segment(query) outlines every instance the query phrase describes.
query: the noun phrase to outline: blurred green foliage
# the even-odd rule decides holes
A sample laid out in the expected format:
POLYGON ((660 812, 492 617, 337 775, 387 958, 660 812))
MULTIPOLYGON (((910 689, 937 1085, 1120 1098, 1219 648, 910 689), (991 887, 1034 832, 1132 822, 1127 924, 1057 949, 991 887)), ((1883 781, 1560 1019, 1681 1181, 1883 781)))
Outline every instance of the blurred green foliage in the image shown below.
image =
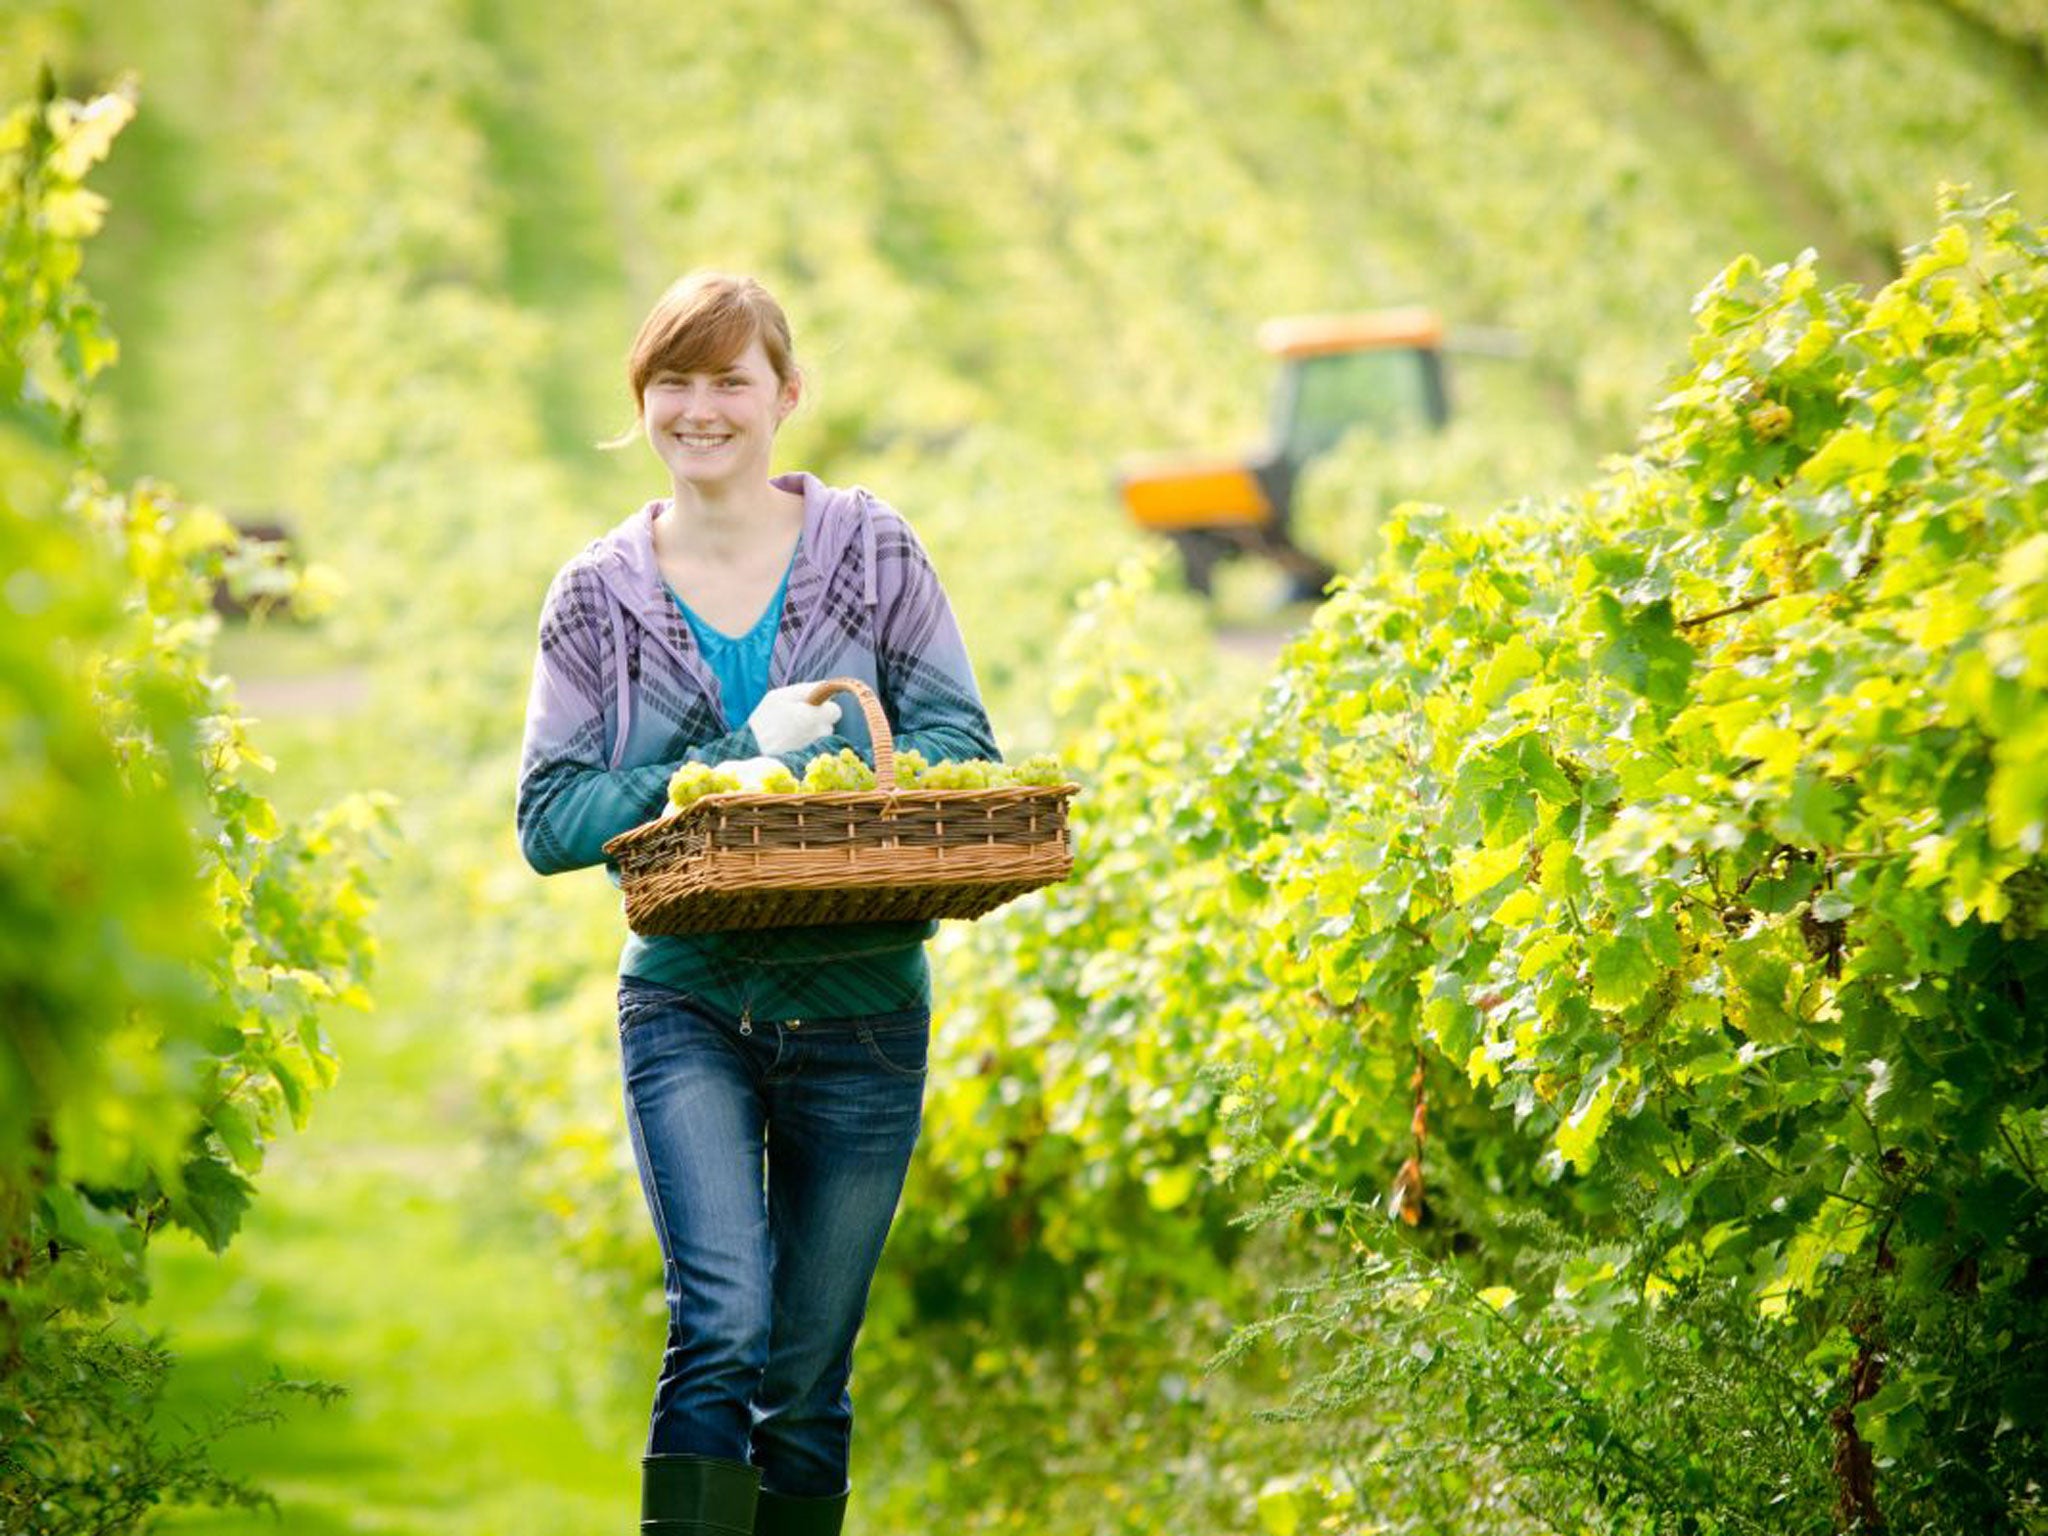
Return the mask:
MULTIPOLYGON (((269 1141, 285 1123, 301 1123, 338 1064, 319 1017, 326 1000, 360 1003, 372 949, 365 858, 385 814, 377 796, 355 797, 299 826, 285 827, 248 779, 267 765, 207 662, 213 585, 227 576, 238 538, 218 514, 178 504, 157 486, 113 490, 95 473, 88 429, 91 382, 115 354, 99 312, 78 284, 82 243, 98 229, 105 202, 82 184, 134 110, 127 93, 65 100, 50 81, 0 123, 0 594, 0 706, 9 744, 0 789, 0 1231, 0 1502, 10 1529, 53 1534, 123 1528, 161 1501, 247 1501, 250 1491, 209 1471, 203 1433, 165 1445, 150 1412, 169 1357, 108 1327, 110 1312, 146 1294, 148 1239, 168 1223, 188 1229, 217 1251, 234 1237, 269 1141)), ((271 1412, 282 1382, 228 1412, 224 1423, 271 1412)))

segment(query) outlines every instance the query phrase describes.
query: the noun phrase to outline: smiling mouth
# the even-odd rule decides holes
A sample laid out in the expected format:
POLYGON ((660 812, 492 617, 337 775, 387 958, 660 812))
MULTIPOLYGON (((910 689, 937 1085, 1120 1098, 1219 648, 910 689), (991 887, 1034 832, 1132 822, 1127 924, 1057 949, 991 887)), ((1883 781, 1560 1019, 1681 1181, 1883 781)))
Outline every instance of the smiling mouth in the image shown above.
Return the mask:
POLYGON ((717 448, 730 440, 730 435, 709 435, 685 433, 675 433, 674 437, 686 447, 701 449, 717 448))

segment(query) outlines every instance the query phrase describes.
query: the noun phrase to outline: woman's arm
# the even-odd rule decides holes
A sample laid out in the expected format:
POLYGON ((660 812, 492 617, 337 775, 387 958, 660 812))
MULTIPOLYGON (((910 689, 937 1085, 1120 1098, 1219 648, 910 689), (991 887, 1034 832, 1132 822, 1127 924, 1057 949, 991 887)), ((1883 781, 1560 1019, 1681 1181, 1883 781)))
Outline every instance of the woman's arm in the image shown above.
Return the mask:
POLYGON ((614 730, 610 647, 619 643, 607 614, 609 601, 596 574, 572 567, 555 580, 543 609, 538 653, 528 705, 517 795, 516 822, 522 854, 537 872, 546 875, 603 863, 605 841, 661 814, 669 778, 681 761, 719 762, 758 754, 752 731, 744 727, 683 748, 675 758, 612 771, 608 766, 614 730))
POLYGON ((999 761, 1001 757, 957 621, 935 570, 915 534, 899 515, 878 513, 877 561, 882 577, 877 615, 877 674, 898 750, 916 750, 929 762, 975 758, 999 761))
POLYGON ((609 839, 658 816, 666 800, 666 788, 673 764, 659 763, 614 772, 556 763, 520 778, 518 826, 522 854, 538 873, 548 875, 604 863, 603 846, 609 839))

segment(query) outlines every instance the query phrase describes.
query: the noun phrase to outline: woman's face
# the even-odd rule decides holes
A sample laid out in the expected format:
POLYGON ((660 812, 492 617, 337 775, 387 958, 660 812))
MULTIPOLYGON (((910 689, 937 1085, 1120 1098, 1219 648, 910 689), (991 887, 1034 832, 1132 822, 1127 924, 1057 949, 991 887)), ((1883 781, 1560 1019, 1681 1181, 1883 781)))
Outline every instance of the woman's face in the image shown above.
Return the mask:
POLYGON ((669 469, 679 491, 686 485, 707 489, 743 486, 767 480, 774 433, 798 400, 798 382, 779 380, 758 336, 739 357, 724 366, 691 373, 659 372, 650 379, 643 394, 643 420, 650 445, 669 469))

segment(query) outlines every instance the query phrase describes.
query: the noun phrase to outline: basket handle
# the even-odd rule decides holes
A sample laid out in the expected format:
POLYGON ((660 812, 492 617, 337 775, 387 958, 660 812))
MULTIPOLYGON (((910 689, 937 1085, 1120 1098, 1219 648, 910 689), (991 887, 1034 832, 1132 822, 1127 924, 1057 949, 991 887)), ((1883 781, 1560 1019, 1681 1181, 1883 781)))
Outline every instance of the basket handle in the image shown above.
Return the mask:
POLYGON ((806 701, 814 705, 823 703, 835 693, 844 692, 852 694, 859 705, 867 722, 873 746, 874 767, 879 790, 892 793, 897 790, 893 735, 877 695, 864 683, 853 677, 840 677, 818 682, 808 696, 806 701))

